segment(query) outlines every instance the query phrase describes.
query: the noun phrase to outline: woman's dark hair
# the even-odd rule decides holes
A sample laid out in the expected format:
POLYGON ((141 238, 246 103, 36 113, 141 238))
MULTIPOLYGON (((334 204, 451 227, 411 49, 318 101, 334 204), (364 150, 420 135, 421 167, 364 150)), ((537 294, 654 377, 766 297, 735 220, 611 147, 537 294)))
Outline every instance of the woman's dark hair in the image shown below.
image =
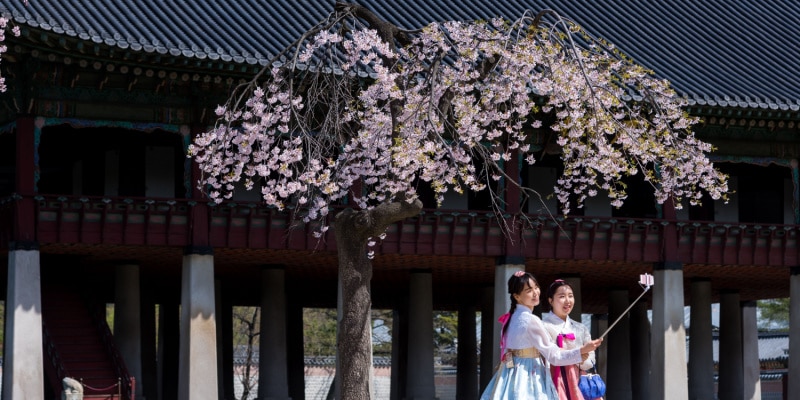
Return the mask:
POLYGON ((514 273, 508 280, 508 292, 510 296, 511 304, 509 312, 509 318, 502 328, 502 335, 504 335, 510 323, 514 313, 517 303, 516 299, 514 297, 515 294, 519 294, 528 287, 530 287, 531 280, 535 286, 539 287, 538 282, 532 274, 521 270, 514 273))
MULTIPOLYGON (((552 282, 547 291, 547 296, 548 300, 552 300, 556 292, 560 287, 565 286, 569 287, 574 293, 574 288, 566 281, 562 279, 557 279, 553 282, 552 282)), ((551 310, 552 312, 552 306, 550 306, 551 310)))

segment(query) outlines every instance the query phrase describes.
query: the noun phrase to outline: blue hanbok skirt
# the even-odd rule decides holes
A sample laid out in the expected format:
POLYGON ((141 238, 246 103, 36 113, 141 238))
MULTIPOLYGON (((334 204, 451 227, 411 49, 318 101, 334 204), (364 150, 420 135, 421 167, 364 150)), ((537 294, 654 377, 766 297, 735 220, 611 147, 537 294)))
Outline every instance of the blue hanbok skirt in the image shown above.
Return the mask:
POLYGON ((552 380, 549 369, 535 348, 516 350, 508 350, 499 365, 492 379, 481 396, 480 400, 558 400, 558 395, 552 380))

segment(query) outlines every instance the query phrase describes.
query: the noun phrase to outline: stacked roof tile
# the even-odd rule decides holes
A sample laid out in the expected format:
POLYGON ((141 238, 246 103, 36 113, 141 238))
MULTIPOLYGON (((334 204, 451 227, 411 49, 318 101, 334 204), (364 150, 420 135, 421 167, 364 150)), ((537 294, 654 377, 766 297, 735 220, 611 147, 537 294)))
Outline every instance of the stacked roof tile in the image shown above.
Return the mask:
MULTIPOLYGON (((655 2, 638 0, 621 1, 615 0, 428 0, 422 1, 358 0, 389 21, 409 29, 418 28, 432 21, 485 19, 496 17, 517 18, 526 10, 552 9, 582 25, 591 32, 612 42, 638 62, 670 81, 693 105, 800 111, 800 2, 792 0, 660 0, 655 2)), ((291 1, 261 0, 27 0, 0 0, 0 12, 15 23, 95 43, 138 51, 246 64, 266 64, 269 59, 333 9, 334 1, 295 0, 291 1)))

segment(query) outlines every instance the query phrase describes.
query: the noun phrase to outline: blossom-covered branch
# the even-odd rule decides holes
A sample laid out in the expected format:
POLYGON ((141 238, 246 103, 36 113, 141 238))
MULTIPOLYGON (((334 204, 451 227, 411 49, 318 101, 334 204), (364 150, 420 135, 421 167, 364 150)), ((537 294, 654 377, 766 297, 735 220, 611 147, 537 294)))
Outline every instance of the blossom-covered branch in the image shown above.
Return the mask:
POLYGON ((666 82, 633 62, 609 44, 595 38, 570 21, 550 11, 511 20, 433 23, 413 32, 388 24, 378 24, 360 8, 339 5, 334 13, 277 57, 264 74, 240 89, 228 104, 217 108, 218 122, 213 129, 197 137, 190 150, 204 173, 200 186, 218 203, 231 196, 235 182, 244 181, 247 188, 260 187, 265 203, 281 209, 289 206, 303 208, 306 221, 322 219, 331 205, 350 195, 359 207, 369 209, 402 193, 415 199, 417 182, 428 182, 440 204, 447 192, 481 191, 505 176, 502 163, 515 162, 519 154, 529 165, 537 162, 535 138, 549 130, 556 134, 565 170, 554 190, 565 214, 571 198, 582 204, 586 198, 606 192, 616 207, 628 196, 622 178, 639 174, 652 184, 659 203, 671 198, 679 205, 683 198, 696 205, 705 190, 714 200, 726 196, 727 178, 716 170, 706 155, 712 147, 696 138, 690 128, 697 121, 682 109, 682 101, 666 82))
MULTIPOLYGON (((7 51, 7 46, 4 44, 6 36, 5 35, 10 22, 10 20, 4 17, 0 17, 0 60, 2 59, 2 55, 7 51)), ((0 75, 0 92, 5 92, 7 89, 4 76, 0 75)), ((17 26, 15 26, 11 29, 11 33, 15 36, 20 36, 20 28, 17 26)))

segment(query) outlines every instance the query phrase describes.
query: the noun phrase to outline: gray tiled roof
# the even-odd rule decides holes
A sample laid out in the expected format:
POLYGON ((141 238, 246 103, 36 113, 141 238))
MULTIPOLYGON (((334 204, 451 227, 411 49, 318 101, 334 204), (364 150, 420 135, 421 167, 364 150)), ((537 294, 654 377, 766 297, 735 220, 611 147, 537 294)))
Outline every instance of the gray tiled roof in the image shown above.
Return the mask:
MULTIPOLYGON (((758 340, 758 352, 760 361, 779 360, 788 360, 789 335, 785 333, 760 333, 758 340)), ((719 363, 719 337, 715 334, 713 337, 713 359, 715 363, 719 363)), ((687 357, 688 355, 688 341, 687 343, 687 357)))
MULTIPOLYGON (((517 18, 525 9, 538 10, 550 7, 581 24, 591 32, 612 42, 639 62, 671 81, 678 91, 689 98, 690 104, 795 111, 800 109, 800 3, 794 0, 625 0, 552 0, 548 1, 492 0, 359 0, 363 4, 386 19, 406 28, 417 28, 431 21, 483 19, 498 16, 517 18)), ((0 0, 0 10, 17 23, 93 42, 138 51, 251 64, 265 64, 269 58, 332 10, 334 1, 288 0, 31 0, 0 0)))

